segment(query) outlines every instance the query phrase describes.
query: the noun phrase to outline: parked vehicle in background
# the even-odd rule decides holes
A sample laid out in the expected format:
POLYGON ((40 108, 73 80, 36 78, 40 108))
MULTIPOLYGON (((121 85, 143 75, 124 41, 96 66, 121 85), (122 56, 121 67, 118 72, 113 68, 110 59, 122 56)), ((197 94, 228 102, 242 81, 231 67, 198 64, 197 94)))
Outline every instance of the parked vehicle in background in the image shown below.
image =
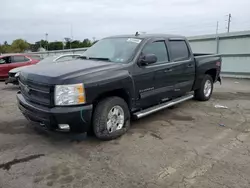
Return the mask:
POLYGON ((98 139, 109 140, 119 137, 129 130, 131 116, 135 118, 140 118, 160 110, 193 98, 202 101, 206 101, 210 99, 213 91, 213 83, 220 81, 221 63, 221 58, 219 55, 203 54, 193 54, 189 44, 185 37, 172 35, 126 35, 106 38, 99 41, 88 49, 80 59, 69 63, 65 62, 58 66, 52 64, 48 66, 34 66, 21 72, 19 77, 20 91, 17 95, 18 104, 19 108, 27 119, 37 123, 37 124, 50 130, 81 132, 93 130, 98 139))
POLYGON ((5 82, 5 84, 11 83, 15 85, 18 85, 18 79, 19 73, 20 71, 30 67, 33 66, 43 65, 47 66, 45 64, 55 63, 59 62, 68 61, 75 59, 81 55, 79 54, 63 54, 65 55, 54 56, 50 56, 43 59, 41 61, 36 64, 27 66, 18 67, 10 70, 8 74, 9 76, 9 77, 5 82))
POLYGON ((13 54, 12 55, 8 54, 9 55, 4 55, 0 56, 0 79, 3 80, 7 78, 8 78, 8 72, 12 69, 18 67, 30 65, 38 63, 41 59, 39 55, 37 55, 13 54))

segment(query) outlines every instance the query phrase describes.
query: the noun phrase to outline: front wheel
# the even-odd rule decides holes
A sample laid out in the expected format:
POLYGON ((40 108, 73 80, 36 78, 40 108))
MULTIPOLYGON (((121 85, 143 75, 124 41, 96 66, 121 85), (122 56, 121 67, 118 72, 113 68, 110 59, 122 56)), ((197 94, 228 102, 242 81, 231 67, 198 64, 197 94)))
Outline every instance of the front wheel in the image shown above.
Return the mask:
POLYGON ((125 133, 126 133, 130 126, 130 114, 127 103, 121 98, 119 97, 109 97, 99 102, 96 107, 94 112, 93 121, 93 127, 96 137, 102 140, 111 140, 116 138, 119 137, 125 133))
POLYGON ((206 101, 209 100, 212 94, 213 90, 213 80, 211 76, 209 75, 205 75, 205 76, 202 81, 199 89, 195 90, 195 99, 202 101, 206 101))

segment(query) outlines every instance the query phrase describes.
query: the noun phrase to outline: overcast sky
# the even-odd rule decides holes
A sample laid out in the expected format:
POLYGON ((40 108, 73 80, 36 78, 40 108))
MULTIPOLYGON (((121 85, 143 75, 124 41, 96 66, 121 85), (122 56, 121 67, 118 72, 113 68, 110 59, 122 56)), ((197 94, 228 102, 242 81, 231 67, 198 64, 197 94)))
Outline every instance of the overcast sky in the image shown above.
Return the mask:
POLYGON ((250 0, 87 0, 0 0, 0 43, 6 40, 9 42, 17 38, 23 38, 29 42, 33 42, 45 38, 45 33, 48 33, 48 37, 49 41, 61 40, 65 37, 71 37, 71 24, 73 38, 81 40, 85 38, 94 38, 98 39, 110 35, 135 33, 137 31, 144 31, 148 33, 169 33, 180 34, 189 36, 193 35, 215 33, 217 19, 219 22, 219 32, 226 32, 226 15, 231 12, 232 16, 231 31, 244 30, 250 30, 250 0))

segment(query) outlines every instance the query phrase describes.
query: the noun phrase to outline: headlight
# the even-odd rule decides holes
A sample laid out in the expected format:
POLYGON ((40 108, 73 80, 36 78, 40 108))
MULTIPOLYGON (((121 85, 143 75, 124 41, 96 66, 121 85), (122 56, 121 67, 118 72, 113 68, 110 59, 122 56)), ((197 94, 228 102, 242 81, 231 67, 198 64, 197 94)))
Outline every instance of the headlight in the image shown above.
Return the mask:
POLYGON ((17 72, 15 75, 15 77, 18 77, 20 74, 20 72, 17 72))
POLYGON ((86 102, 85 99, 85 94, 84 85, 82 84, 73 84, 71 85, 56 85, 55 88, 55 105, 73 105, 82 104, 86 102))

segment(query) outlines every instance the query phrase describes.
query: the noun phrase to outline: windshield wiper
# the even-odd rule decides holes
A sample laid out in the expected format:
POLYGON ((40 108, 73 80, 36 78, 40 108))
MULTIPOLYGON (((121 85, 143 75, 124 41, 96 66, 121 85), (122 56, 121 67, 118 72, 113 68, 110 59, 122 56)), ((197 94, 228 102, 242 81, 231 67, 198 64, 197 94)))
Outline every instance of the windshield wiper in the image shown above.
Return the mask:
POLYGON ((94 60, 106 61, 110 62, 112 61, 108 58, 98 57, 89 57, 89 59, 94 60))
POLYGON ((100 57, 94 57, 82 56, 77 57, 80 59, 87 59, 88 61, 88 59, 92 60, 96 60, 105 61, 111 62, 112 61, 108 58, 100 57))
POLYGON ((86 56, 78 56, 80 57, 76 57, 79 59, 90 59, 86 56))

